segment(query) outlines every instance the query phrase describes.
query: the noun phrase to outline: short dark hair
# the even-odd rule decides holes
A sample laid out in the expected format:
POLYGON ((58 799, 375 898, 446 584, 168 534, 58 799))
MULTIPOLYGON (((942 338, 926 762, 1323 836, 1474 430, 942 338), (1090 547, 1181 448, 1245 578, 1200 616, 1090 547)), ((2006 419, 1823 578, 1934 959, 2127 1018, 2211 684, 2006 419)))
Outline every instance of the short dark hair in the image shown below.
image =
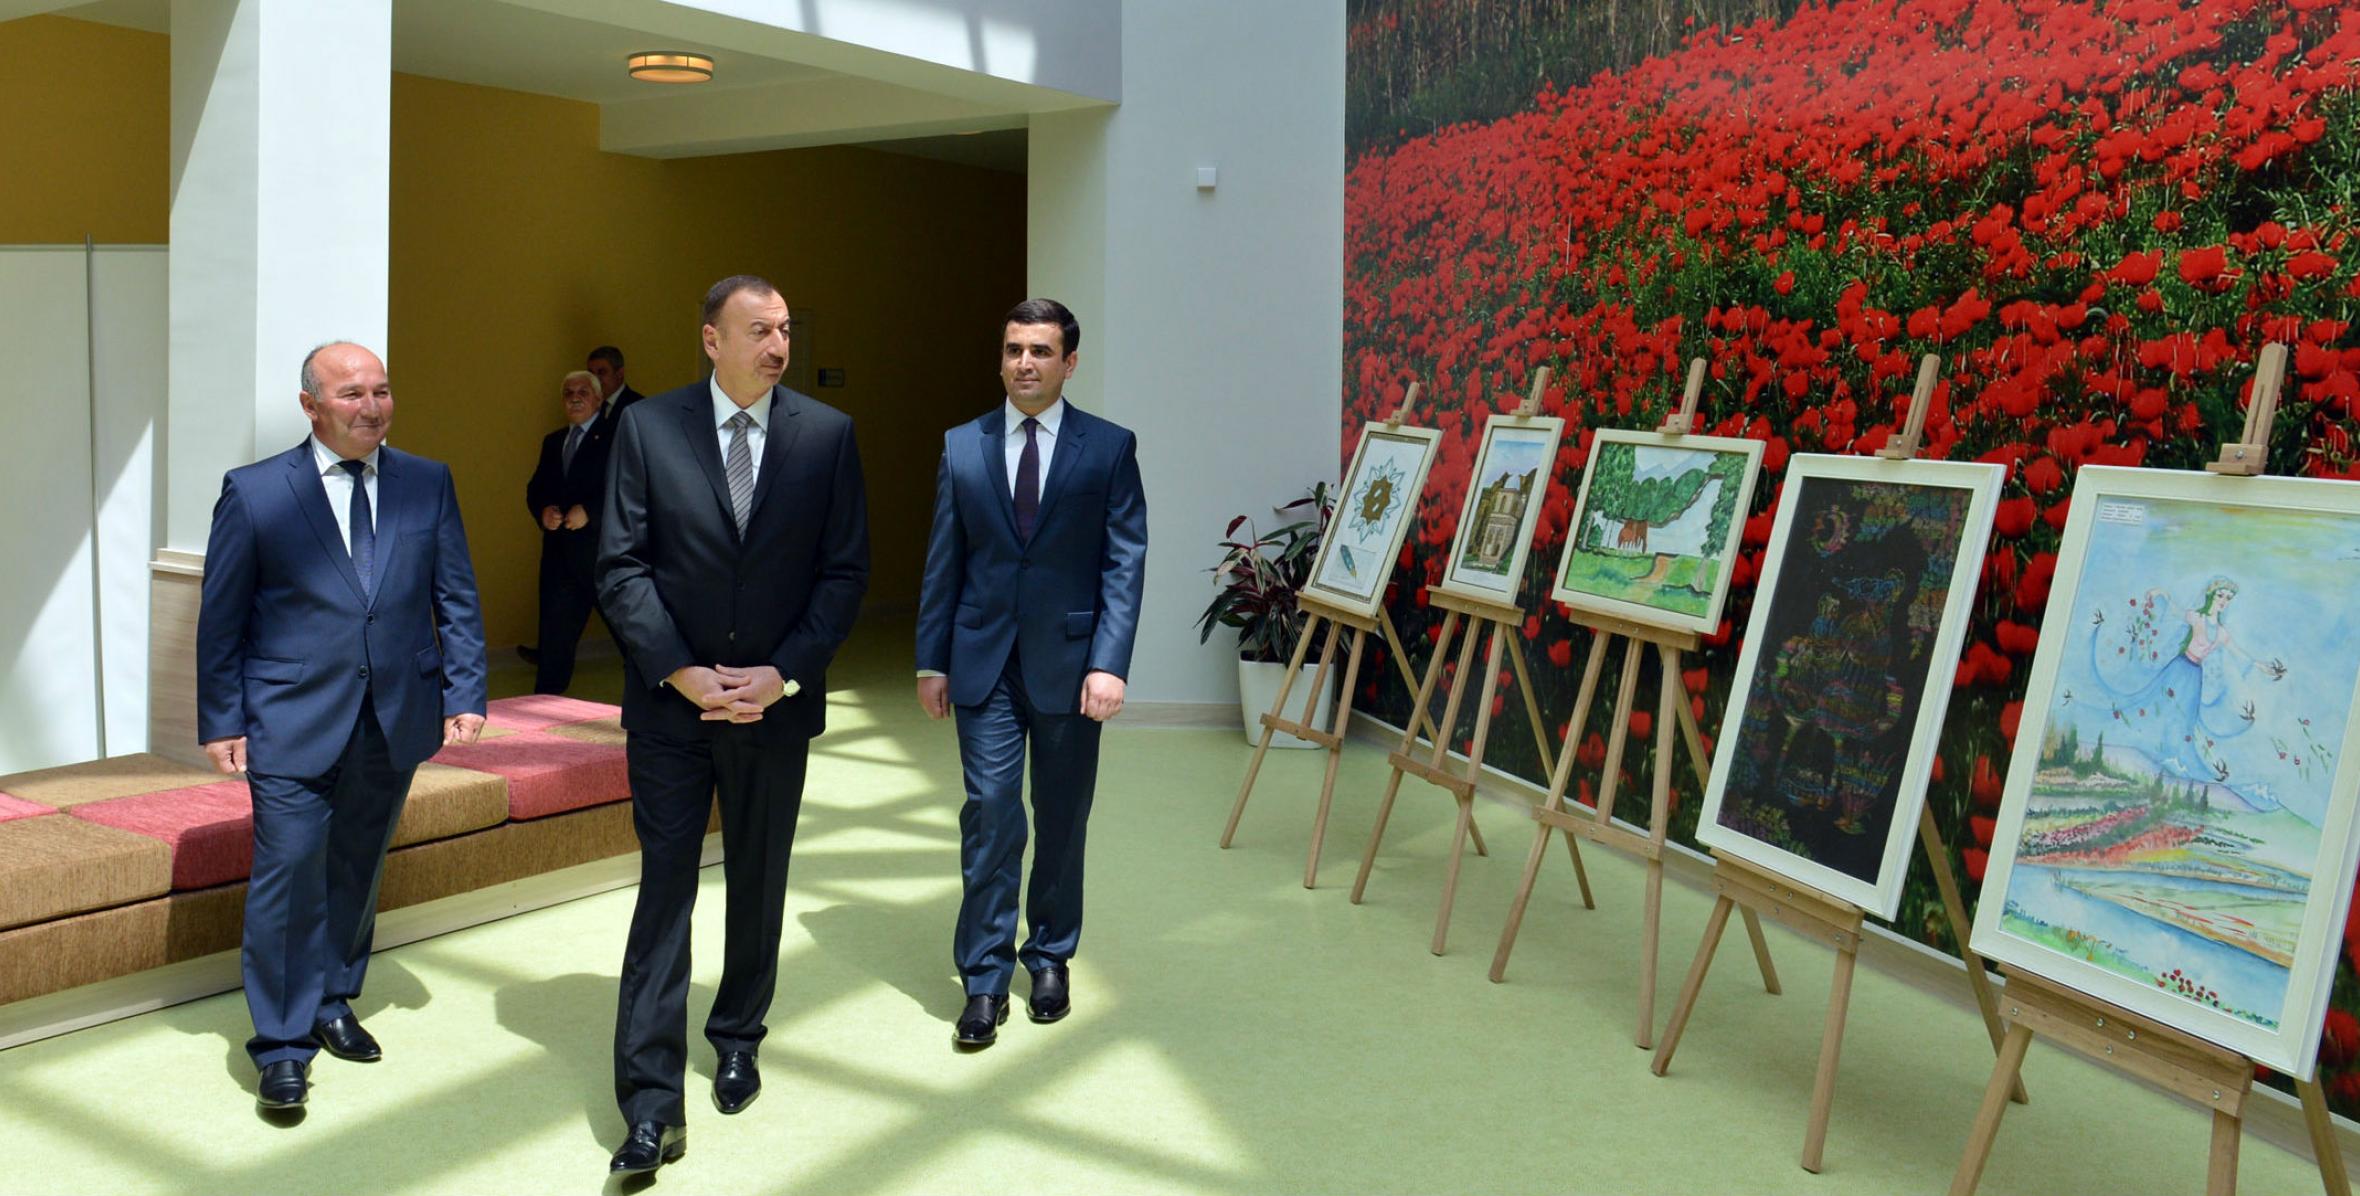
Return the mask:
POLYGON ((706 294, 702 305, 701 324, 705 326, 714 325, 722 308, 731 297, 743 291, 763 295, 776 296, 780 292, 771 282, 759 276, 748 274, 740 274, 727 277, 713 284, 706 294))
POLYGON ((1003 332, 1006 324, 1056 324, 1061 328, 1063 356, 1069 356, 1078 350, 1081 332, 1078 320, 1066 306, 1054 299, 1032 298, 1018 304, 1007 313, 1003 325, 1003 332))
POLYGON ((585 360, 602 360, 608 363, 612 368, 620 370, 625 368, 625 357, 620 349, 611 345, 601 345, 590 351, 585 360))

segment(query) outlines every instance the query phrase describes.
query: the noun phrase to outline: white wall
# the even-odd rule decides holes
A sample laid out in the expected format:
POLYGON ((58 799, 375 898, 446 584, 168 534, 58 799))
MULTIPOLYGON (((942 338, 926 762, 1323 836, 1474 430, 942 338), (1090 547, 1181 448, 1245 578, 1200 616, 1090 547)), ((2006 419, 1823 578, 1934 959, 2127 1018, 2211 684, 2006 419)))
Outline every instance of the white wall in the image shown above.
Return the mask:
POLYGON ((1230 702, 1236 697, 1234 652, 1198 643, 1193 623, 1209 597, 1214 544, 1231 516, 1248 513, 1270 527, 1271 507, 1340 472, 1345 9, 1342 0, 1133 0, 1122 12, 1122 103, 1118 109, 1037 116, 1030 133, 1029 289, 1072 304, 1084 326, 1082 366, 1069 394, 1139 433, 1150 514, 1151 564, 1130 696, 1150 702, 1230 702), (1210 165, 1219 171, 1215 190, 1199 191, 1195 170, 1210 165))
POLYGON ((164 364, 154 351, 165 335, 165 257, 158 247, 104 247, 88 261, 79 247, 0 248, 0 334, 0 361, 8 362, 9 382, 0 399, 0 511, 10 511, 5 544, 9 582, 0 586, 0 774, 145 750, 148 712, 148 561, 154 544, 157 510, 154 455, 164 404, 164 364), (102 692, 106 724, 102 751, 99 720, 102 692))

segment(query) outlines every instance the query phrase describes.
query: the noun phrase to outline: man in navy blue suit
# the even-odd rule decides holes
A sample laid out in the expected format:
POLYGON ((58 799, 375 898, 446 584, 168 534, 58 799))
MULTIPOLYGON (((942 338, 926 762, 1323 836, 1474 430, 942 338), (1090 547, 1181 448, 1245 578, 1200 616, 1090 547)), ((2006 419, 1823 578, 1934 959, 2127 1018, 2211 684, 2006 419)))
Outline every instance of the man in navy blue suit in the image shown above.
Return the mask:
POLYGON ((945 434, 917 628, 918 701, 937 720, 956 710, 966 798, 961 810, 963 899, 954 934, 954 957, 968 998, 953 1037, 963 1049, 988 1046, 1007 1017, 1009 988, 1018 962, 1030 972, 1029 1014, 1034 1022, 1056 1022, 1070 1010, 1069 967, 1082 925, 1085 828, 1094 793, 1101 726, 1123 706, 1142 594, 1148 520, 1132 432, 1065 403, 1062 388, 1078 364, 1079 321, 1056 300, 1032 299, 1008 312, 1000 349, 1004 404, 945 434), (1031 933, 1020 951, 1016 939, 1019 873, 1028 831, 1022 795, 1030 747, 1035 858, 1023 908, 1031 933))
POLYGON ((448 467, 386 446, 394 403, 382 361, 360 345, 338 342, 315 348, 303 361, 299 399, 313 430, 303 444, 226 474, 209 535, 196 646, 199 739, 220 772, 247 774, 252 797, 254 846, 242 945, 244 986, 255 1031, 246 1048, 259 1070, 258 1103, 273 1110, 305 1102, 310 1061, 321 1047, 340 1058, 370 1063, 382 1052, 351 1010, 367 969, 385 855, 416 767, 445 744, 475 742, 486 710, 486 656, 474 576, 448 467))

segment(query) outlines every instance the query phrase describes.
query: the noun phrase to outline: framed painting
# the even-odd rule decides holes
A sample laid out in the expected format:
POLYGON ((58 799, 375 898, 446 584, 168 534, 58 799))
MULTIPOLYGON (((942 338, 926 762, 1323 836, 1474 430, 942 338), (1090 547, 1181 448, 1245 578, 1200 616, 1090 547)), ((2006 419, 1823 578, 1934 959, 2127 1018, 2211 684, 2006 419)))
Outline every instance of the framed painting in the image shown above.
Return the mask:
POLYGON ((1375 617, 1415 513, 1440 440, 1440 430, 1405 426, 1387 427, 1379 422, 1366 424, 1339 492, 1338 504, 1325 531, 1307 588, 1330 604, 1365 617, 1375 617))
POLYGON ((2024 703, 1972 940, 1975 950, 2225 1047, 2301 1079, 2311 1076, 2356 870, 2355 735, 2360 726, 2360 493, 2360 484, 2310 479, 2238 477, 2092 466, 2079 471, 2024 703))
POLYGON ((1889 919, 1897 911, 2005 471, 2005 465, 1802 454, 1791 458, 1699 819, 1699 842, 1889 919))
POLYGON ((1600 429, 1595 434, 1551 596, 1576 612, 1591 611, 1654 627, 1707 634, 1717 630, 1762 453, 1762 443, 1748 439, 1600 429))
POLYGON ((1550 484, 1563 426, 1562 418, 1492 414, 1487 421, 1440 588, 1487 601, 1515 605, 1534 532, 1550 484))

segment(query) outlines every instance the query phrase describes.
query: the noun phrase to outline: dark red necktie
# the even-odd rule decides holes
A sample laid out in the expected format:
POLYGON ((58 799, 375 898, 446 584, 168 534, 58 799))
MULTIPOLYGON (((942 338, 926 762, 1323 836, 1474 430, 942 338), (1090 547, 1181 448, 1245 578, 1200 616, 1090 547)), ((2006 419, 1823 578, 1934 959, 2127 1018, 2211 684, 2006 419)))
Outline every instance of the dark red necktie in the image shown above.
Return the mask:
POLYGON ((1016 524, 1020 539, 1029 541, 1033 533, 1038 512, 1040 464, 1036 435, 1039 425, 1037 418, 1027 417, 1021 426, 1025 434, 1025 443, 1021 453, 1014 488, 1014 503, 1016 524))

